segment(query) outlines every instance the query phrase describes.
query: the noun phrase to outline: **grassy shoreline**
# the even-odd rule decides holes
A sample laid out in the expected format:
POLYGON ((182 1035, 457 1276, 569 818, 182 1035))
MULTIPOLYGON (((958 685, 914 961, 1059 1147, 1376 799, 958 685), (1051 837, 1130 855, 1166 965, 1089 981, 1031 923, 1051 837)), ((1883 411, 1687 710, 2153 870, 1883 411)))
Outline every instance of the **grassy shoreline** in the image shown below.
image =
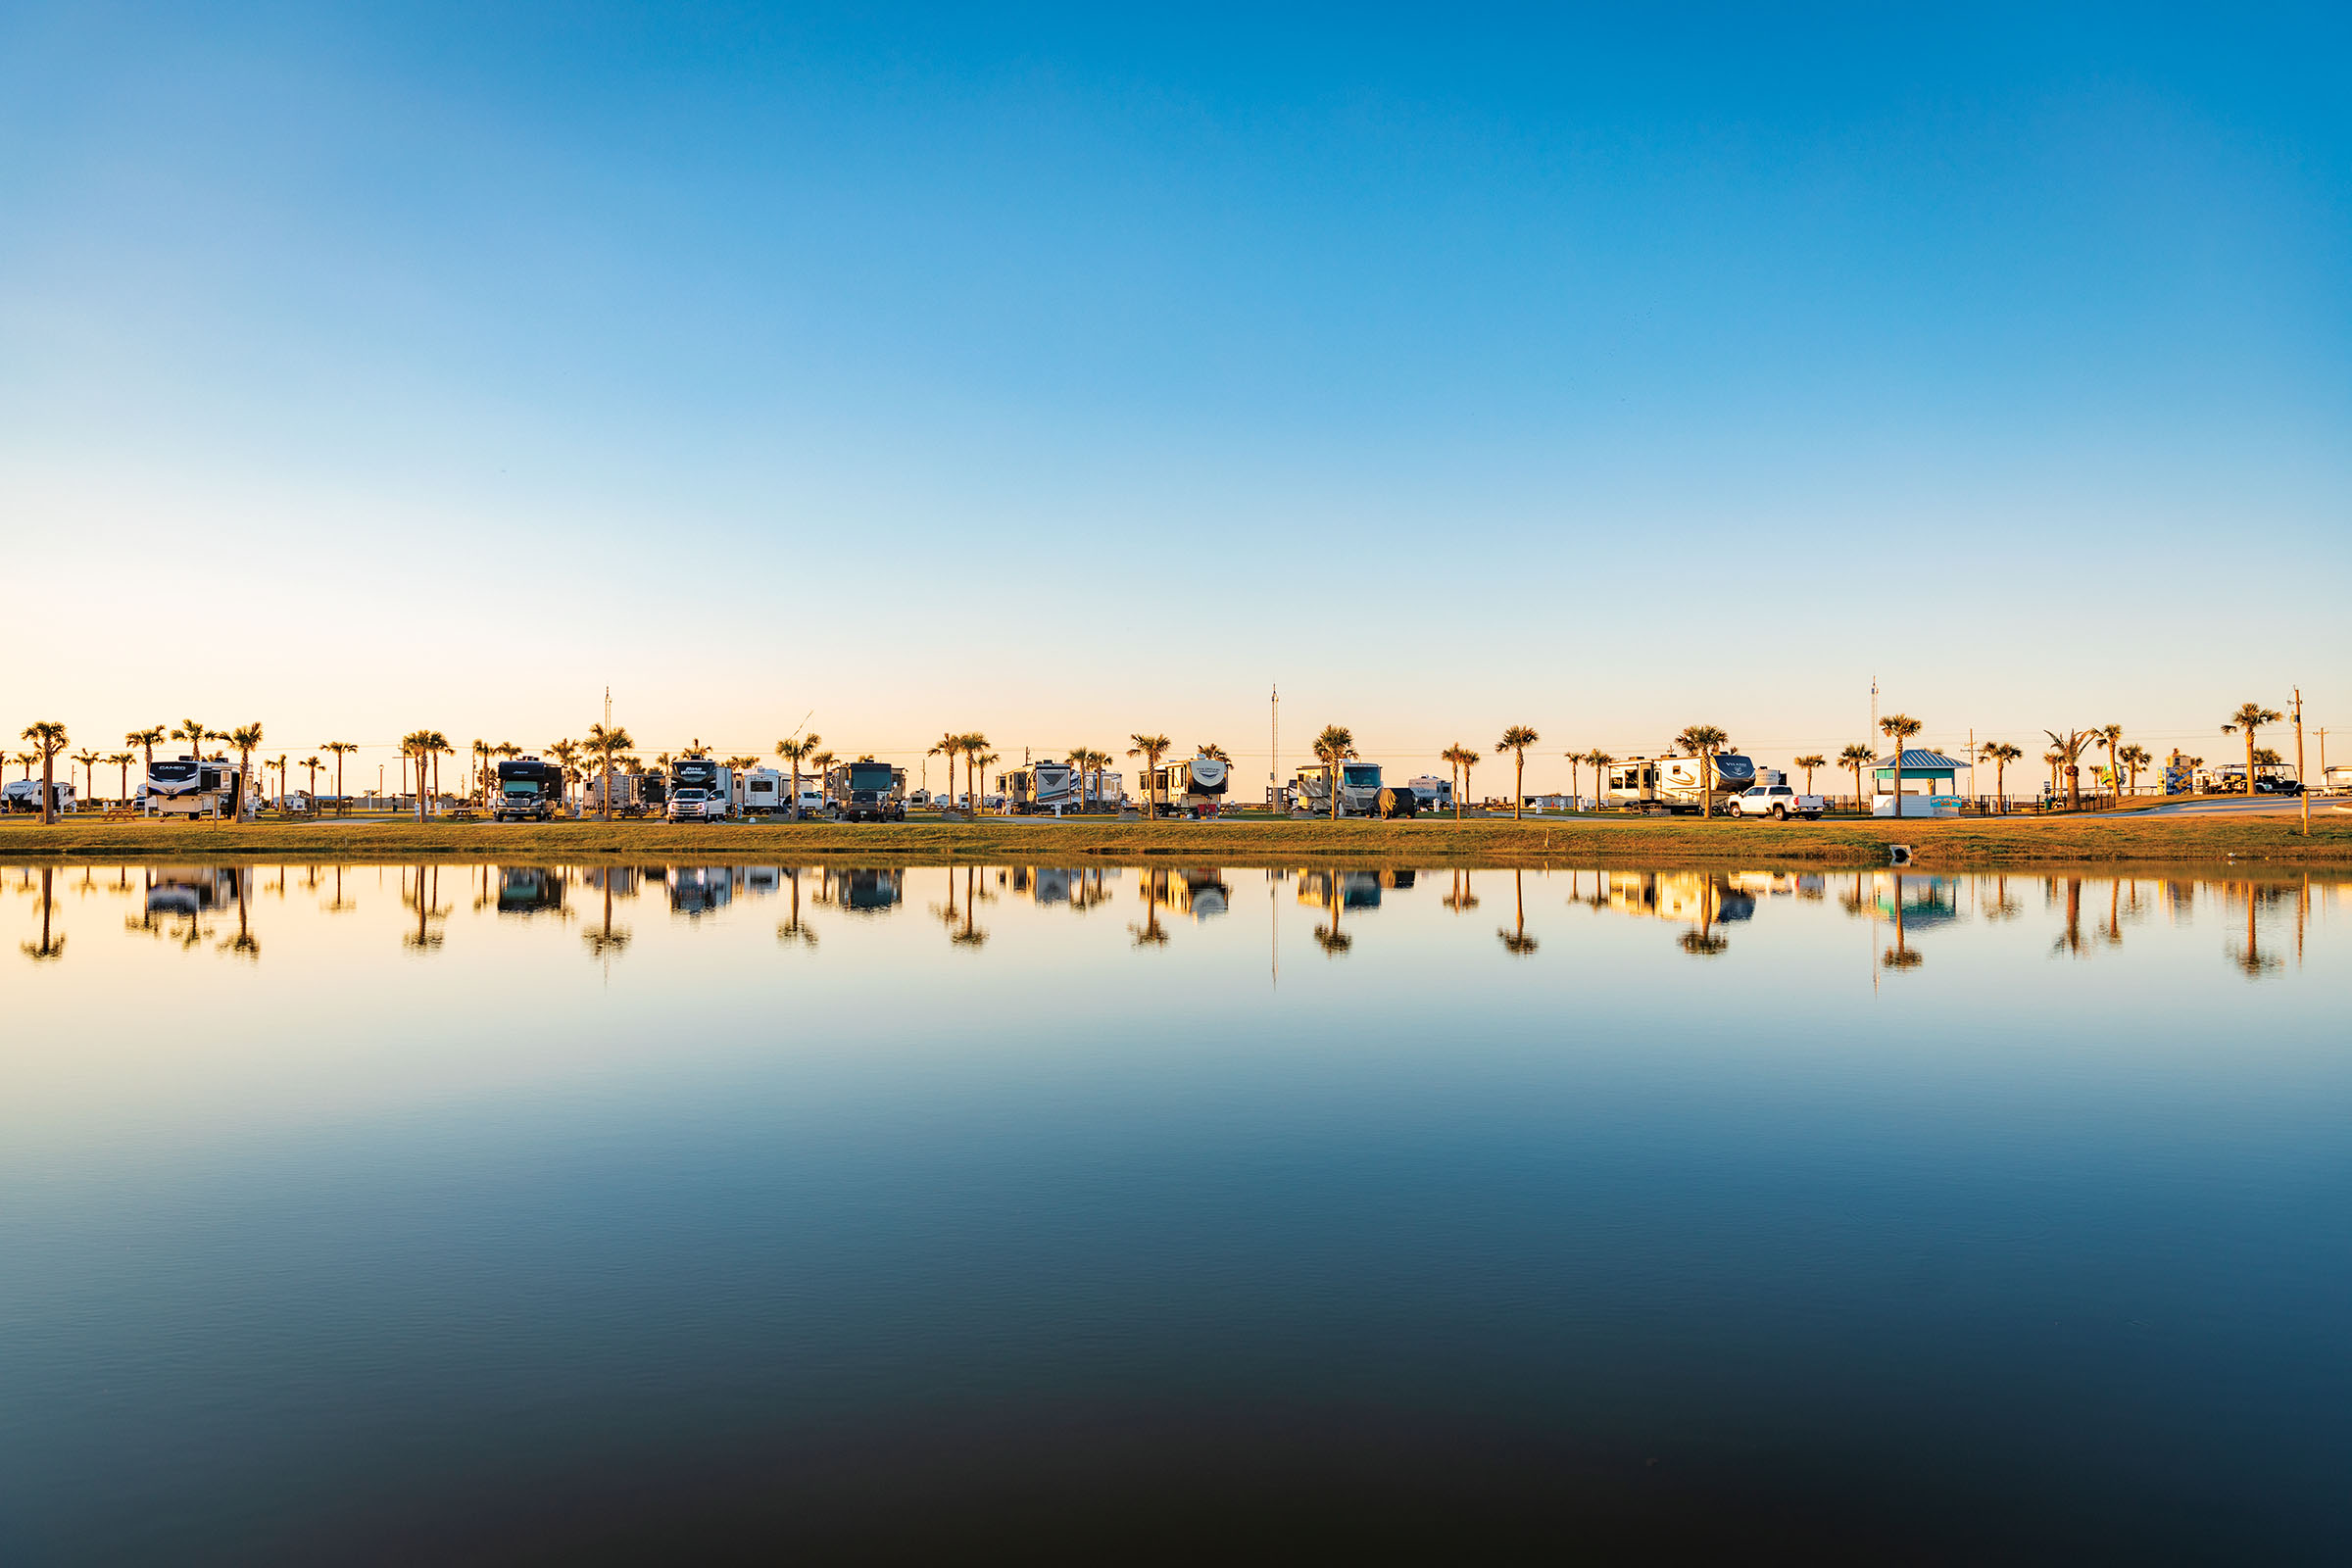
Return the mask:
POLYGON ((1471 866, 1685 863, 1843 867, 1886 864, 1889 843, 1910 844, 1919 867, 1991 868, 2068 863, 2223 864, 2260 862, 2352 870, 2352 816, 2315 822, 2308 838, 2293 819, 2107 816, 1817 823, 1567 818, 1407 822, 1230 820, 1206 823, 987 818, 972 823, 924 820, 886 825, 786 824, 675 825, 649 822, 507 824, 372 820, 211 824, 104 821, 0 824, 0 861, 226 858, 371 860, 445 858, 531 860, 646 858, 927 863, 1137 860, 1175 858, 1241 865, 1316 861, 1471 866))

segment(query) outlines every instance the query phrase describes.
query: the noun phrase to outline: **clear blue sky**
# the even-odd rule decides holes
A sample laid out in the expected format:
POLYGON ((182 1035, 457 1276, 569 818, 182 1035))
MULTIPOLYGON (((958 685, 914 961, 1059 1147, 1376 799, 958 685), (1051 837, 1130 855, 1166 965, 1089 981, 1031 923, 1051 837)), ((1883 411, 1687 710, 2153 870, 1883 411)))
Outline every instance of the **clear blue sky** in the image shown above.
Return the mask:
POLYGON ((902 750, 956 726, 1043 751, 1155 729, 1263 757, 1267 684, 1283 683, 1285 753, 1331 720, 1397 763, 1526 721, 1557 748, 1647 748, 1701 720, 1767 757, 1862 738, 1871 675, 1938 741, 2110 721, 2215 756, 2224 711, 2302 681, 2317 724, 2352 718, 2352 33, 2342 9, 1997 8, 1530 12, 963 7, 763 16, 760 8, 117 7, 82 3, 0 11, 0 512, 10 520, 14 660, 0 720, 61 717, 91 742, 181 713, 270 725, 274 749, 431 727, 538 744, 586 727, 606 682, 649 750, 694 737, 763 753, 804 714, 844 748, 902 750))

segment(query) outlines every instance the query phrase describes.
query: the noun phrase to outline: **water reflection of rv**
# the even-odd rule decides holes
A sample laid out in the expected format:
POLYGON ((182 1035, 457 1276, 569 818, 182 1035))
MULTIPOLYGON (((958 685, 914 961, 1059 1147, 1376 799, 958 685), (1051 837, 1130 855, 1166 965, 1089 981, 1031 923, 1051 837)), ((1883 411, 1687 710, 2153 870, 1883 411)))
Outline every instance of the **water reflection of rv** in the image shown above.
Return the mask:
POLYGON ((1227 913, 1231 890, 1218 869, 1202 867, 1169 871, 1155 871, 1147 875, 1143 889, 1146 898, 1175 912, 1189 914, 1198 921, 1211 918, 1227 913))
MULTIPOLYGON (((1329 907, 1336 902, 1345 909, 1377 908, 1381 906, 1384 882, 1383 874, 1367 871, 1340 871, 1302 870, 1298 875, 1297 903, 1315 907, 1329 907)), ((1404 872, 1400 883, 1397 879, 1398 873, 1392 873, 1384 880, 1392 887, 1411 887, 1411 872, 1404 872)))
POLYGON ((146 874, 145 907, 148 914, 193 916, 231 905, 237 899, 239 871, 236 867, 152 867, 146 874))
POLYGON ((1736 885, 1731 875, 1715 872, 1608 872, 1607 906, 1627 913, 1672 920, 1711 922, 1743 920, 1753 916, 1756 895, 1736 885))
POLYGON ((722 866, 674 866, 667 869, 667 886, 670 907, 674 912, 695 916, 713 911, 731 903, 733 888, 732 868, 722 866))
POLYGON ((526 915, 563 908, 564 880, 562 871, 543 867, 501 867, 496 906, 497 913, 526 915))
POLYGON ((903 900, 903 873, 897 869, 854 869, 832 873, 833 897, 840 907, 855 912, 880 912, 896 906, 903 900))

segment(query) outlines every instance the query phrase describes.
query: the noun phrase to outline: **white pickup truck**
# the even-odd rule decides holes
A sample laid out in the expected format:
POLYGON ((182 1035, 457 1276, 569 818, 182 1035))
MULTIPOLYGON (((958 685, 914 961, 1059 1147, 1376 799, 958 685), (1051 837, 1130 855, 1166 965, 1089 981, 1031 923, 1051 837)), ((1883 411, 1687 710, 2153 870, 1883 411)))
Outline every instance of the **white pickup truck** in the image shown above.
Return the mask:
POLYGON ((1800 815, 1809 820, 1817 820, 1825 808, 1825 800, 1820 796, 1799 794, 1787 784, 1758 784, 1733 796, 1728 803, 1728 811, 1735 816, 1767 816, 1778 819, 1800 815))

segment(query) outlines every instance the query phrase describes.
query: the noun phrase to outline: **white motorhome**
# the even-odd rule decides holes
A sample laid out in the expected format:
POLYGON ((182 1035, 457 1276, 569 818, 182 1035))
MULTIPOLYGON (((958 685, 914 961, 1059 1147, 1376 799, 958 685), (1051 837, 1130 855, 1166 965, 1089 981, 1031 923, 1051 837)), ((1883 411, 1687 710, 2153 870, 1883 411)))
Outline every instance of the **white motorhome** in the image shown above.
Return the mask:
POLYGON ((1424 810, 1449 810, 1453 805, 1453 781, 1448 778, 1441 778, 1434 775, 1422 775, 1407 781, 1406 788, 1410 789, 1419 801, 1420 808, 1424 810))
POLYGON ((231 762, 208 760, 184 755, 180 758, 154 761, 147 770, 143 796, 151 809, 162 815, 216 816, 235 813, 240 793, 239 769, 231 762))
POLYGON ((1718 811, 1755 781, 1755 766, 1749 759, 1737 753, 1717 753, 1707 767, 1707 760, 1686 756, 1633 757, 1608 765, 1606 803, 1609 807, 1678 814, 1699 813, 1706 798, 1711 795, 1718 811))
MULTIPOLYGON (((1351 760, 1341 763, 1340 815, 1371 817, 1393 814, 1410 814, 1418 809, 1419 796, 1411 789, 1384 790, 1381 767, 1375 763, 1351 760)), ((1317 762, 1299 767, 1290 788, 1296 807, 1311 815, 1328 816, 1332 813, 1331 767, 1317 762)))

